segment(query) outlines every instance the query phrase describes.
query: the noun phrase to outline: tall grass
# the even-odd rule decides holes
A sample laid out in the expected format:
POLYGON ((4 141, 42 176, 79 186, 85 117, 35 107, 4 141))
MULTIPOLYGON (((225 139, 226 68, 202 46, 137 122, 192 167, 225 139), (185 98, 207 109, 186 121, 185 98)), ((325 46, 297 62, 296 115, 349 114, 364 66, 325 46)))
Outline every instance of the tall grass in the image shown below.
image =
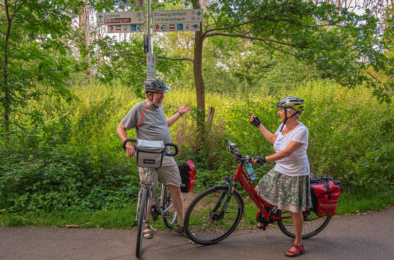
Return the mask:
MULTIPOLYGON (((312 172, 316 174, 330 174, 341 180, 346 188, 363 189, 394 187, 394 144, 393 104, 379 104, 371 95, 371 90, 362 88, 346 89, 328 81, 318 81, 303 84, 293 91, 278 91, 275 96, 268 95, 268 90, 263 87, 260 91, 246 94, 230 95, 206 94, 206 106, 216 108, 214 124, 206 138, 206 146, 201 152, 196 141, 196 100, 194 90, 173 90, 166 93, 165 102, 175 105, 189 103, 192 107, 191 112, 182 117, 170 130, 174 142, 181 146, 180 162, 190 158, 198 164, 197 187, 201 189, 221 181, 222 177, 234 171, 235 162, 230 163, 230 155, 223 148, 222 138, 226 137, 236 143, 242 154, 267 156, 274 152, 273 148, 249 121, 251 111, 255 113, 270 132, 276 131, 280 123, 274 104, 282 97, 292 95, 305 99, 307 106, 300 120, 307 126, 310 132, 308 154, 312 172)), ((39 102, 32 102, 21 111, 40 111, 42 121, 36 122, 22 115, 15 117, 16 122, 25 123, 25 129, 14 126, 12 138, 13 147, 9 149, 2 144, 0 150, 0 207, 12 208, 16 211, 33 210, 47 211, 61 203, 60 209, 72 207, 90 209, 121 207, 132 200, 139 185, 135 160, 126 157, 116 132, 116 127, 132 106, 142 101, 134 96, 133 91, 121 85, 91 85, 86 87, 74 86, 70 91, 80 99, 69 103, 52 97, 45 97, 39 102)), ((266 173, 274 164, 254 167, 259 177, 266 173)), ((163 104, 167 118, 176 113, 177 107, 163 104)), ((129 131, 129 137, 134 137, 134 131, 129 131)))

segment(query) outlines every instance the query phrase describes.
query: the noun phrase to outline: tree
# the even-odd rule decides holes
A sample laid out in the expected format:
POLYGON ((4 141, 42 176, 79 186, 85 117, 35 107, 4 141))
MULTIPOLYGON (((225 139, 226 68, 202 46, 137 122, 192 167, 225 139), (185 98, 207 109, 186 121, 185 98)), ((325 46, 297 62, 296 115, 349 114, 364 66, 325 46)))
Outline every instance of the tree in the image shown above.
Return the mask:
MULTIPOLYGON (((211 1, 204 18, 203 30, 195 32, 194 57, 193 61, 197 103, 198 109, 197 121, 201 143, 204 139, 205 103, 205 87, 202 68, 204 41, 210 37, 237 37, 249 39, 255 44, 263 46, 272 53, 279 52, 313 64, 323 77, 334 79, 345 86, 352 87, 356 85, 365 83, 372 87, 376 86, 365 73, 366 69, 370 66, 377 71, 382 68, 389 59, 383 55, 383 51, 391 48, 390 44, 392 40, 389 36, 390 32, 385 31, 385 37, 378 29, 378 20, 368 9, 365 15, 358 15, 345 8, 336 7, 325 3, 319 6, 311 2, 299 0, 268 0, 260 1, 238 0, 220 0, 211 1), (363 57, 367 62, 360 62, 363 57)), ((388 83, 375 92, 378 97, 389 101, 388 90, 393 89, 393 83, 388 83)), ((193 0, 192 4, 195 9, 201 8, 201 0, 193 0)))
MULTIPOLYGON (((382 100, 389 101, 390 97, 389 93, 393 88, 393 83, 387 82, 377 86, 376 81, 367 74, 366 69, 371 68, 375 71, 387 70, 387 64, 393 63, 389 56, 385 56, 383 52, 392 49, 392 30, 380 30, 378 18, 368 10, 362 15, 357 15, 348 8, 337 7, 332 4, 343 4, 335 0, 328 0, 318 5, 314 1, 292 0, 264 0, 260 1, 240 0, 213 0, 209 1, 191 0, 183 6, 187 8, 201 9, 204 3, 204 21, 201 25, 201 31, 195 31, 193 59, 179 57, 169 58, 160 53, 160 58, 176 60, 188 60, 193 62, 193 70, 197 104, 197 125, 199 142, 202 146, 204 141, 205 107, 205 95, 206 85, 204 81, 203 60, 204 62, 203 51, 207 45, 206 40, 213 37, 237 38, 250 41, 250 45, 258 46, 266 51, 269 56, 279 54, 291 57, 315 68, 320 77, 334 79, 344 86, 351 87, 361 84, 373 87, 375 95, 382 100)), ((163 2, 155 1, 151 8, 161 10, 166 7, 163 2)), ((137 51, 128 55, 141 55, 141 52, 137 51)), ((172 0, 165 3, 179 3, 180 1, 172 0)), ((120 57, 126 54, 126 49, 120 57)), ((345 0, 344 7, 348 4, 345 0)))
MULTIPOLYGON (((43 0, 39 1, 27 0, 18 0, 12 1, 4 0, 1 7, 5 15, 4 20, 5 29, 0 29, 0 54, 3 60, 2 75, 0 82, 0 101, 2 108, 3 122, 6 139, 10 142, 10 116, 17 108, 32 98, 37 99, 42 95, 47 94, 70 99, 73 97, 66 88, 65 80, 71 75, 73 65, 70 59, 66 57, 68 49, 65 38, 70 32, 72 15, 78 15, 78 10, 84 3, 79 0, 43 0), (44 92, 39 86, 44 86, 48 90, 44 92)), ((35 111, 30 111, 31 116, 39 116, 35 111)))

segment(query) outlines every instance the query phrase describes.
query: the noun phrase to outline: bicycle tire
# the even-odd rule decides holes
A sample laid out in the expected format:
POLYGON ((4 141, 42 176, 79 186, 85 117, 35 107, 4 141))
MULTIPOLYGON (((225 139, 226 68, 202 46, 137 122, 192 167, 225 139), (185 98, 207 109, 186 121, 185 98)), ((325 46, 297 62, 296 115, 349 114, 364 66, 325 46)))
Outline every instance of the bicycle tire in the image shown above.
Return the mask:
POLYGON ((139 258, 141 254, 142 244, 143 237, 144 221, 143 221, 145 217, 145 211, 147 207, 146 203, 147 203, 148 190, 145 188, 143 191, 141 200, 139 216, 138 223, 137 239, 136 248, 136 257, 139 258))
MULTIPOLYGON (((317 216, 315 212, 311 211, 310 211, 309 215, 305 216, 304 219, 302 239, 307 239, 316 235, 322 231, 328 224, 330 221, 332 216, 323 216, 321 217, 317 216)), ((278 226, 282 232, 286 235, 291 238, 295 238, 295 234, 292 220, 293 219, 289 218, 285 220, 284 221, 280 220, 277 221, 278 226)), ((278 216, 282 216, 282 212, 286 212, 284 211, 280 211, 280 213, 276 215, 278 216)), ((285 213, 285 216, 290 216, 290 213, 285 213)))
MULTIPOLYGON (((164 186, 164 191, 163 193, 164 195, 162 199, 163 199, 164 210, 166 210, 172 203, 172 199, 170 191, 169 191, 167 186, 164 186)), ((166 226, 171 229, 175 223, 177 219, 177 215, 174 207, 172 205, 172 208, 168 211, 172 213, 173 213, 173 218, 169 219, 163 217, 163 220, 166 226)))
POLYGON ((223 205, 229 195, 228 191, 228 187, 214 187, 204 191, 195 198, 189 206, 185 215, 185 231, 188 236, 193 242, 204 245, 210 245, 221 241, 229 236, 236 228, 241 220, 244 209, 244 205, 242 197, 236 189, 232 194, 229 200, 225 213, 222 218, 217 214, 223 207, 223 205), (211 211, 218 205, 217 211, 213 212, 211 211), (217 203, 221 198, 221 203, 217 203))

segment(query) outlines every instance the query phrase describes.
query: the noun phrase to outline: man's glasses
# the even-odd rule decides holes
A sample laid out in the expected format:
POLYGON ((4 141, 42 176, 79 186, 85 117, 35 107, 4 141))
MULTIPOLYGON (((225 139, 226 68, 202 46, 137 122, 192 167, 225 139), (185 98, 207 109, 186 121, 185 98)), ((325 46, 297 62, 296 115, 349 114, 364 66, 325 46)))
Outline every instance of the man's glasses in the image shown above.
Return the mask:
POLYGON ((161 93, 155 92, 153 93, 159 96, 164 96, 165 94, 165 92, 161 93))

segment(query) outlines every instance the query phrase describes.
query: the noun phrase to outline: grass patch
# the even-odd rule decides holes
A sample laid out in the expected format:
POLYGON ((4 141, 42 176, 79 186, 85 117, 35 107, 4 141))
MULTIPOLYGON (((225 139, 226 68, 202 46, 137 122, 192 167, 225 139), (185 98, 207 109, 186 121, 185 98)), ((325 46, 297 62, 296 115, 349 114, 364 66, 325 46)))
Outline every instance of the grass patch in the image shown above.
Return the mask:
POLYGON ((359 214, 362 212, 379 211, 394 205, 394 189, 387 189, 385 190, 369 190, 368 192, 359 190, 355 190, 348 192, 344 192, 340 195, 338 207, 337 213, 342 215, 345 214, 359 214))
MULTIPOLYGON (((134 221, 136 210, 136 203, 132 203, 130 206, 120 209, 116 209, 89 211, 72 211, 66 212, 38 213, 10 213, 6 211, 0 214, 0 226, 7 227, 35 226, 40 227, 49 227, 53 226, 60 227, 66 227, 66 225, 78 225, 79 228, 105 228, 128 229, 135 229, 138 223, 134 221)), ((383 191, 371 190, 367 192, 355 191, 343 192, 339 198, 338 214, 342 215, 353 214, 360 214, 364 212, 379 211, 394 205, 394 190, 388 189, 383 191)), ((255 228, 256 221, 255 220, 256 213, 258 209, 252 201, 248 198, 244 198, 245 206, 245 213, 241 220, 238 228, 255 228)), ((161 231, 168 230, 160 216, 157 221, 151 223, 154 228, 161 231)))

